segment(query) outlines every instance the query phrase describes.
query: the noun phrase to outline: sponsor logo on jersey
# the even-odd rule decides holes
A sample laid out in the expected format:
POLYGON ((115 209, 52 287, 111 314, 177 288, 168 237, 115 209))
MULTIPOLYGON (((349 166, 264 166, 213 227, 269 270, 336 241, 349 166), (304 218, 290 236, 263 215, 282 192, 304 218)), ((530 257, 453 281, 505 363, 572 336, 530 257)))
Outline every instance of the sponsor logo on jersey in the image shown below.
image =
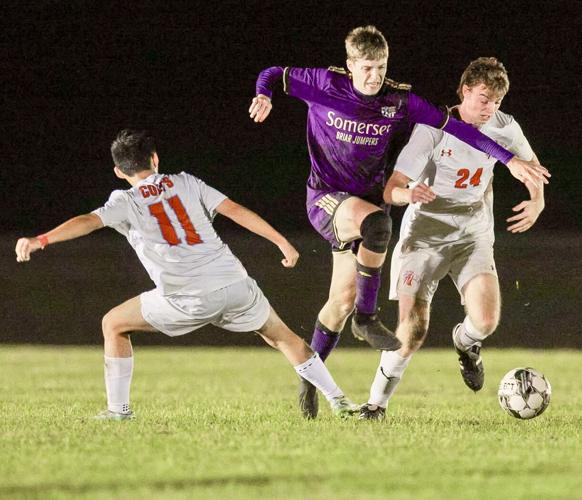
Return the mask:
POLYGON ((336 115, 336 113, 332 111, 328 111, 325 125, 333 127, 338 130, 349 133, 370 135, 375 136, 382 136, 387 134, 390 129, 390 124, 384 125, 373 123, 359 122, 355 120, 346 119, 336 115))
POLYGON ((381 112, 382 116, 389 118, 393 118, 395 116, 396 112, 396 107, 394 106, 386 106, 381 108, 381 112))
POLYGON ((449 157, 453 156, 453 152, 452 149, 442 149, 440 155, 442 157, 446 156, 449 157))

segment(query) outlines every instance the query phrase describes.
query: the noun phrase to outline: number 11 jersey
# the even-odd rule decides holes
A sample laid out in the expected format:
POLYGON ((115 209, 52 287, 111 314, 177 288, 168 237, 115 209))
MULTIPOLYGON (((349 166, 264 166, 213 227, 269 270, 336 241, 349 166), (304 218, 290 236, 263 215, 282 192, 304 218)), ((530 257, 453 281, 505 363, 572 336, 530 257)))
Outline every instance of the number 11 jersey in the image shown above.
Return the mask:
POLYGON ((117 190, 112 193, 106 204, 92 212, 100 217, 104 224, 115 229, 127 238, 149 275, 163 295, 204 295, 239 281, 248 276, 244 267, 218 235, 211 224, 217 208, 227 197, 201 180, 183 171, 179 174, 153 174, 128 190, 117 190))

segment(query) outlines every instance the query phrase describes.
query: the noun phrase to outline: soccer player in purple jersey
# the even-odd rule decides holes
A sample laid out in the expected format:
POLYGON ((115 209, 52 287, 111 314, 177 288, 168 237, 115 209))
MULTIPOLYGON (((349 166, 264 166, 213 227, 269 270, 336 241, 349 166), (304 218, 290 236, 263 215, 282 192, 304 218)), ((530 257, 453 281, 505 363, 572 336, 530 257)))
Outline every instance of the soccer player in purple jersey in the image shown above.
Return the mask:
MULTIPOLYGON (((382 33, 372 26, 353 29, 346 38, 347 64, 348 71, 338 68, 293 68, 271 67, 261 71, 256 84, 256 94, 249 109, 250 117, 256 122, 264 122, 272 108, 271 99, 273 86, 282 79, 285 93, 307 102, 307 138, 311 167, 307 188, 307 208, 309 220, 317 231, 332 244, 333 268, 329 297, 317 318, 311 346, 325 360, 337 343, 348 316, 355 310, 351 325, 353 334, 379 350, 397 350, 401 344, 377 317, 377 301, 381 271, 391 233, 390 207, 383 203, 382 195, 388 159, 416 123, 422 123, 445 131, 506 164, 513 175, 521 181, 539 179, 547 182, 548 171, 538 164, 521 160, 474 128, 450 117, 446 109, 439 109, 410 91, 410 86, 397 83, 387 78, 388 45, 382 33)), ((300 405, 306 418, 314 418, 318 411, 316 391, 303 380, 300 392, 300 405)))

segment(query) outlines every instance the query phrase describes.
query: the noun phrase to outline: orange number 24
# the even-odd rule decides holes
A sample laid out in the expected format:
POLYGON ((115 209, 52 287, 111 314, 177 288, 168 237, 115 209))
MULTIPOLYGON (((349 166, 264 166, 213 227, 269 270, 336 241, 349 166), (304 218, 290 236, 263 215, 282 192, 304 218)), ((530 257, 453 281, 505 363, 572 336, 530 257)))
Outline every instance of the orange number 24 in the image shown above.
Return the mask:
POLYGON ((473 186, 478 186, 481 181, 481 176, 484 168, 478 168, 474 174, 470 177, 471 173, 469 169, 463 168, 457 171, 458 178, 455 183, 455 188, 464 189, 468 187, 467 180, 469 178, 469 184, 473 186))

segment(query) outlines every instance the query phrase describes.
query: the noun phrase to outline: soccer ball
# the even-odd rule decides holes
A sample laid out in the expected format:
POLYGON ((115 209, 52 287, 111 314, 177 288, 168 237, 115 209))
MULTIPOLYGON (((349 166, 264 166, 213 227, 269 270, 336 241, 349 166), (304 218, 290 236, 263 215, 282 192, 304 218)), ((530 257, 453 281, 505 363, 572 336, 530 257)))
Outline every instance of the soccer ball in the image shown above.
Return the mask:
POLYGON ((542 373, 532 368, 526 367, 511 370, 504 376, 499 385, 498 394, 499 403, 504 410, 511 415, 519 419, 531 419, 543 413, 549 404, 551 395, 551 386, 549 382, 542 373))

